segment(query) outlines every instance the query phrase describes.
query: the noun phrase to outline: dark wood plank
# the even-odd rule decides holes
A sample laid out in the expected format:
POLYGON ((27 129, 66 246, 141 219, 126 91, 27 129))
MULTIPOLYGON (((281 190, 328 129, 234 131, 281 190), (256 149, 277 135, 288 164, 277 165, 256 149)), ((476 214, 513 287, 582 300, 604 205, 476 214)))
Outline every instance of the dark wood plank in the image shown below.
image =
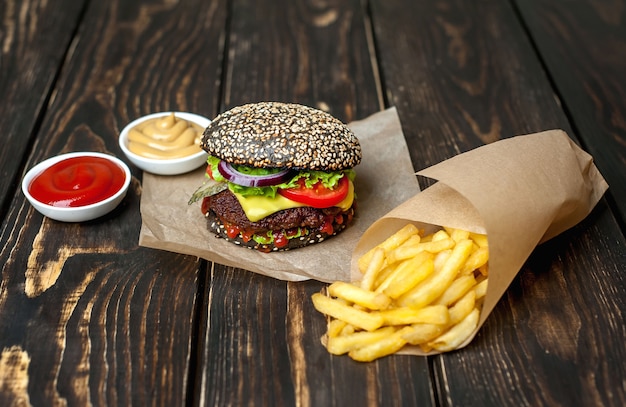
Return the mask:
MULTIPOLYGON (((380 403, 391 398, 415 405, 431 405, 432 401, 430 378, 426 359, 400 357, 361 365, 345 357, 332 357, 321 345, 320 338, 325 329, 324 317, 314 310, 309 296, 323 287, 319 282, 287 283, 216 265, 209 281, 208 326, 204 327, 205 337, 200 383, 196 389, 198 404, 211 406, 225 403, 263 405, 360 405, 380 403), (230 297, 213 296, 219 292, 228 292, 230 297)), ((223 110, 241 104, 263 100, 298 102, 327 110, 342 120, 347 121, 363 118, 381 109, 376 73, 371 61, 367 30, 368 21, 359 1, 332 1, 324 3, 309 1, 276 2, 247 0, 233 2, 223 105, 223 110)))
MULTIPOLYGON (((141 172, 132 167, 134 176, 131 189, 122 204, 112 213, 98 220, 77 224, 65 224, 44 219, 29 206, 21 194, 14 195, 1 235, 2 289, 0 293, 0 344, 3 362, 26 367, 22 372, 23 382, 0 389, 0 404, 26 398, 32 405, 83 404, 112 405, 187 405, 189 387, 193 385, 195 323, 199 282, 205 277, 199 271, 202 264, 197 258, 141 248, 137 244, 141 220, 139 209, 141 172)), ((117 145, 118 132, 127 122, 143 114, 172 109, 196 112, 211 117, 216 113, 226 17, 226 2, 189 1, 178 3, 145 0, 141 2, 92 2, 85 14, 35 141, 28 165, 62 152, 81 150, 108 152, 123 157, 117 145)))
POLYGON ((285 314, 287 310, 287 299, 286 284, 281 281, 270 279, 244 271, 221 267, 215 267, 212 273, 211 283, 207 294, 210 300, 210 307, 207 317, 207 334, 202 363, 203 377, 196 390, 204 394, 207 399, 216 401, 212 405, 219 405, 221 400, 237 405, 251 404, 258 405, 294 405, 295 395, 289 364, 284 362, 289 353, 284 343, 285 327, 285 314))
POLYGON ((408 2, 396 0, 390 2, 372 1, 372 11, 381 69, 389 104, 397 106, 416 170, 427 167, 466 150, 507 137, 561 127, 570 134, 571 129, 563 113, 550 93, 549 83, 533 50, 527 42, 519 46, 514 43, 523 33, 515 16, 506 4, 487 2, 463 5, 459 2, 424 1, 408 2), (526 70, 535 74, 523 74, 526 70), (537 111, 543 113, 539 119, 537 111))
POLYGON ((358 2, 352 1, 348 3, 333 1, 323 3, 307 0, 284 4, 244 1, 234 1, 231 23, 230 41, 228 45, 229 57, 227 65, 223 104, 223 110, 244 103, 268 100, 296 102, 326 110, 345 122, 365 117, 381 108, 381 96, 378 91, 367 40, 367 20, 358 2))
POLYGON ((593 156, 610 186, 608 195, 620 213, 622 228, 626 223, 626 18, 624 12, 626 2, 622 0, 610 2, 597 2, 588 0, 554 2, 532 1, 515 1, 516 5, 547 68, 563 105, 583 144, 593 156))
MULTIPOLYGON (((602 200, 592 215, 574 229, 536 250, 498 305, 473 343, 461 351, 432 358, 437 385, 437 401, 442 405, 510 406, 525 405, 624 405, 625 395, 623 384, 626 347, 620 342, 624 335, 624 281, 621 271, 626 268, 625 239, 606 201, 602 200)), ((375 36, 380 59, 381 73, 390 105, 397 105, 416 170, 467 150, 506 137, 553 128, 563 128, 575 137, 567 118, 553 94, 549 80, 514 10, 505 2, 420 1, 411 3, 385 0, 371 2, 375 36)))
POLYGON ((37 1, 27 4, 17 0, 5 0, 0 5, 0 42, 2 46, 0 53, 0 90, 3 118, 0 122, 0 132, 4 146, 0 150, 0 218, 6 214, 5 208, 19 183, 20 173, 24 164, 22 158, 28 150, 33 135, 37 130, 55 81, 75 30, 78 24, 85 1, 69 1, 63 0, 37 1))

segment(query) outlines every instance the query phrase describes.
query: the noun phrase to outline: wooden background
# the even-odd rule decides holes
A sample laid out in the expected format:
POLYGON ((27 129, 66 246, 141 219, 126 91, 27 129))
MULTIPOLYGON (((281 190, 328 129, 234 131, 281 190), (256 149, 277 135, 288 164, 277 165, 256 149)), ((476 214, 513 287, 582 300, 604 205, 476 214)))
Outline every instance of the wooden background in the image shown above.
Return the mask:
POLYGON ((625 286, 626 140, 626 3, 593 1, 323 0, 191 0, 171 1, 5 0, 0 6, 0 117, 1 199, 0 264, 0 405, 301 405, 626 406, 625 286), (122 155, 116 142, 121 127, 141 115, 166 110, 190 111, 210 117, 239 104, 264 100, 299 102, 324 109, 348 123, 390 106, 397 107, 416 171, 475 147, 510 136, 560 127, 592 154, 611 188, 590 216, 574 228, 535 250, 471 345, 460 352, 426 358, 395 356, 364 364, 329 355, 318 341, 325 328, 323 318, 311 308, 310 295, 324 287, 319 282, 288 283, 186 256, 138 247, 142 172, 133 167, 134 180, 127 198, 113 213, 92 222, 66 225, 46 219, 32 209, 18 188, 23 173, 39 161, 64 152, 86 150, 122 155))

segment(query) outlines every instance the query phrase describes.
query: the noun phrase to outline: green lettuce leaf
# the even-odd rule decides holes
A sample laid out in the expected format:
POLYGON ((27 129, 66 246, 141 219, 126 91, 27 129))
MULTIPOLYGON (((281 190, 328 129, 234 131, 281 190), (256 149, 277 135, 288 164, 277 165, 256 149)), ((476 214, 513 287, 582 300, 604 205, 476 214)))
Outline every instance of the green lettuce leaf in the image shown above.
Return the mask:
MULTIPOLYGON (((218 182, 227 182, 225 178, 221 175, 218 169, 218 165, 221 160, 219 158, 212 156, 208 156, 207 163, 210 168, 213 179, 218 182)), ((208 174, 205 173, 205 176, 209 178, 208 174)))
POLYGON ((201 200, 206 197, 214 195, 226 189, 227 189, 227 184, 223 182, 215 182, 211 180, 208 180, 202 185, 193 193, 188 202, 189 205, 201 200))
MULTIPOLYGON (((220 159, 209 155, 207 162, 211 167, 211 172, 215 180, 221 182, 227 182, 229 188, 233 193, 237 193, 243 196, 250 196, 257 195, 272 198, 276 196, 278 189, 284 189, 296 187, 299 179, 303 178, 306 186, 310 188, 319 181, 327 188, 331 189, 337 186, 338 183, 345 173, 353 182, 355 177, 355 173, 352 169, 340 171, 327 172, 321 171, 310 171, 304 170, 299 172, 291 179, 287 182, 271 186, 263 187, 249 187, 243 186, 226 181, 219 172, 218 167, 220 159)), ((280 170, 279 169, 257 168, 238 165, 235 168, 239 171, 251 175, 266 175, 280 170)))

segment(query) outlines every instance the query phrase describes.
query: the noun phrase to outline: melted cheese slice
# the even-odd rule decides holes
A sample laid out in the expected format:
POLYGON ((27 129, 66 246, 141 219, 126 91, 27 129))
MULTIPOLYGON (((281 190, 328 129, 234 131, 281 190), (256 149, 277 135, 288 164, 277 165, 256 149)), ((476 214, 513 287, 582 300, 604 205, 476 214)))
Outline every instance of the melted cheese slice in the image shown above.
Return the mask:
MULTIPOLYGON (((243 196, 237 193, 234 193, 249 220, 255 222, 281 210, 307 206, 307 205, 293 201, 279 194, 274 198, 270 198, 262 196, 243 196)), ((343 201, 336 205, 345 211, 352 206, 354 199, 354 185, 350 180, 348 194, 343 201)))

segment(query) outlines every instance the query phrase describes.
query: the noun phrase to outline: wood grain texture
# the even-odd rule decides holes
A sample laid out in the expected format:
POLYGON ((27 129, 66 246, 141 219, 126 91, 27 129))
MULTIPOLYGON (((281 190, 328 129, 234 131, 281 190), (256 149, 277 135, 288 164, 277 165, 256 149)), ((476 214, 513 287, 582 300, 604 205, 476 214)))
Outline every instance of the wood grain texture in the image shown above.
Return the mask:
POLYGON ((26 154, 38 127, 65 55, 81 18, 81 10, 86 2, 57 0, 24 2, 16 0, 5 0, 0 5, 0 92, 2 98, 2 119, 0 119, 0 131, 3 146, 0 150, 0 215, 6 215, 3 212, 20 181, 23 162, 21 158, 26 154), (40 52, 44 48, 46 52, 40 52))
POLYGON ((212 271, 210 285, 208 289, 209 307, 206 323, 208 327, 202 363, 202 378, 196 391, 201 392, 199 405, 219 405, 223 403, 235 405, 241 405, 251 403, 257 405, 294 405, 295 395, 288 361, 288 352, 285 334, 287 300, 286 283, 278 280, 271 279, 245 271, 216 266, 212 271))
POLYGON ((367 33, 367 22, 359 2, 352 0, 348 2, 300 0, 281 5, 272 2, 239 0, 233 3, 228 48, 229 55, 225 70, 224 110, 240 104, 265 100, 296 102, 326 110, 344 122, 348 122, 365 117, 381 108, 381 98, 378 92, 375 68, 372 64, 367 33))
MULTIPOLYGON (((44 218, 32 209, 21 194, 15 194, 2 225, 0 258, 3 264, 0 293, 0 348, 14 355, 15 346, 27 361, 27 394, 19 393, 23 387, 11 386, 12 392, 35 405, 186 405, 191 382, 200 262, 197 258, 139 248, 137 242, 141 222, 139 204, 141 192, 140 171, 131 167, 134 176, 128 196, 113 212, 97 220, 78 224, 64 224, 44 218)), ((35 141, 31 156, 25 156, 22 165, 30 166, 48 156, 70 151, 100 151, 123 157, 117 143, 118 131, 131 120, 143 114, 172 109, 190 111, 211 117, 216 113, 223 46, 226 8, 223 2, 188 1, 183 7, 177 3, 156 1, 132 2, 92 2, 83 16, 64 64, 56 63, 61 72, 35 141)), ((48 9, 47 23, 66 24, 48 9)), ((38 44, 39 53, 47 48, 38 44)))
POLYGON ((507 137, 555 128, 571 132, 564 114, 555 102, 547 79, 511 8, 504 2, 421 1, 411 2, 393 1, 372 1, 373 21, 383 79, 389 104, 397 106, 416 170, 427 167, 464 151, 507 137))
POLYGON ((626 9, 626 0, 603 2, 589 0, 548 2, 540 1, 515 1, 541 57, 549 71, 564 108, 568 113, 584 147, 593 155, 598 167, 610 185, 608 193, 620 214, 622 226, 626 225, 626 9))
MULTIPOLYGON (((624 281, 619 269, 623 267, 625 240, 606 202, 602 201, 592 216, 575 228, 547 245, 538 248, 500 302, 473 343, 463 351, 432 358, 437 387, 437 400, 442 405, 621 405, 624 398, 622 361, 626 352, 625 346, 605 336, 607 331, 615 338, 623 337, 623 311, 624 281), (589 348, 601 341, 604 355, 593 355, 589 348), (613 237, 612 243, 604 242, 607 234, 613 237), (597 310, 595 315, 588 314, 588 309, 597 310)), ((463 151, 507 137, 556 127, 565 129, 574 137, 566 116, 550 90, 549 76, 534 57, 532 46, 510 5, 496 1, 474 2, 414 2, 410 7, 399 1, 373 1, 372 6, 375 37, 379 48, 381 71, 390 103, 397 105, 416 168, 422 168, 463 151), (412 62, 406 62, 406 55, 421 55, 412 62)))
POLYGON ((8 406, 30 405, 30 401, 27 389, 29 380, 28 375, 28 369, 30 362, 30 358, 27 353, 22 350, 20 346, 15 345, 8 348, 4 348, 0 355, 0 404, 8 406))

